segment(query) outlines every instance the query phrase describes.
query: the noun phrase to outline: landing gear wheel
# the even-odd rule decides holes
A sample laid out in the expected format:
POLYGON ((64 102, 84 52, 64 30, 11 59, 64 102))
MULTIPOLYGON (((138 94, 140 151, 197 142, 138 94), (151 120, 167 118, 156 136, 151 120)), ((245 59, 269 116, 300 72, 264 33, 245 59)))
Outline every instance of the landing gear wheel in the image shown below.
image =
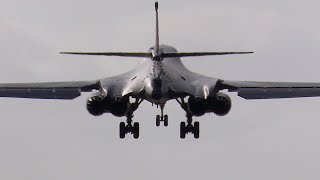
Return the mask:
POLYGON ((199 122, 194 122, 193 133, 194 134, 194 138, 198 139, 200 134, 199 128, 200 130, 199 126, 199 122))
POLYGON ((133 126, 133 131, 132 129, 133 137, 136 139, 140 138, 139 137, 139 123, 137 122, 135 122, 133 126))
POLYGON ((119 135, 121 139, 125 138, 126 131, 126 127, 125 122, 121 122, 119 127, 120 131, 119 130, 119 135))
POLYGON ((199 122, 194 122, 193 124, 193 118, 192 120, 193 115, 192 114, 188 114, 186 115, 187 119, 187 122, 181 122, 180 127, 180 136, 183 140, 184 139, 187 133, 192 133, 194 136, 194 138, 198 139, 200 134, 199 122))
POLYGON ((157 115, 156 118, 156 125, 157 127, 160 126, 160 123, 163 122, 165 127, 169 126, 168 125, 168 115, 160 116, 162 115, 157 115))
POLYGON ((186 123, 185 122, 181 122, 180 125, 180 138, 183 139, 186 137, 186 123))
POLYGON ((168 115, 164 115, 164 119, 163 120, 164 122, 164 126, 167 127, 168 125, 168 115))
POLYGON ((126 134, 129 133, 133 134, 133 136, 135 139, 139 138, 139 123, 137 122, 133 123, 132 117, 133 119, 133 113, 139 106, 143 100, 144 99, 140 99, 136 98, 136 100, 133 104, 132 102, 129 110, 126 116, 127 117, 126 122, 121 122, 119 126, 120 132, 119 130, 119 135, 121 139, 125 138, 126 134))
POLYGON ((168 115, 164 115, 164 112, 163 112, 165 104, 160 104, 161 112, 161 114, 156 116, 156 126, 160 126, 160 123, 163 122, 165 127, 169 126, 168 125, 168 115))
POLYGON ((156 125, 157 127, 160 126, 160 115, 157 115, 156 118, 156 125))

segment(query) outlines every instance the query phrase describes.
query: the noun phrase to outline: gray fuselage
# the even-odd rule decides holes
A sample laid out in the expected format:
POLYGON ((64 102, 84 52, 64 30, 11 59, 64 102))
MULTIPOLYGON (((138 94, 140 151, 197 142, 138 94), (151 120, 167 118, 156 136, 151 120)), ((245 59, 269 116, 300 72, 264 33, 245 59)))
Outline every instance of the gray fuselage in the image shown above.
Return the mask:
MULTIPOLYGON (((109 96, 115 98, 120 98, 130 94, 133 97, 140 97, 143 93, 145 100, 146 100, 152 103, 159 104, 165 104, 168 100, 176 98, 181 94, 181 96, 185 96, 189 94, 189 92, 193 92, 197 91, 198 87, 200 88, 198 93, 199 97, 206 97, 209 93, 209 85, 202 84, 201 80, 210 78, 189 71, 182 63, 180 58, 165 58, 159 61, 153 60, 150 58, 144 58, 138 67, 126 73, 113 77, 102 79, 101 82, 102 91, 109 96)), ((170 53, 178 51, 175 48, 165 45, 160 45, 160 52, 170 53)), ((210 79, 212 83, 210 86, 215 84, 218 80, 211 78, 210 79)), ((153 47, 149 50, 152 51, 153 47)))

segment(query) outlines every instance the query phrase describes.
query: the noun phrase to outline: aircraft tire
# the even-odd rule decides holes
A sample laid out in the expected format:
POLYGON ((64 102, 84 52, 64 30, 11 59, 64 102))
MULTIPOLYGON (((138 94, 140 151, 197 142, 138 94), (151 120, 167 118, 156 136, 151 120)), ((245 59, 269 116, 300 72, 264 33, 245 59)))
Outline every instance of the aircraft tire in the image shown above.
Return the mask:
POLYGON ((157 115, 156 118, 156 125, 157 127, 160 126, 160 115, 157 115))
POLYGON ((168 115, 164 115, 164 126, 167 127, 168 125, 168 115))
POLYGON ((119 126, 119 135, 121 139, 125 138, 126 131, 126 127, 124 122, 121 122, 119 126))
POLYGON ((180 125, 180 138, 183 139, 185 138, 186 134, 186 123, 185 122, 181 122, 180 125))
POLYGON ((139 137, 139 123, 137 122, 135 122, 133 126, 133 133, 132 131, 134 139, 138 139, 139 137))
POLYGON ((200 134, 200 130, 199 132, 200 128, 199 122, 194 122, 194 128, 193 126, 194 133, 193 131, 194 137, 194 138, 198 139, 200 134))

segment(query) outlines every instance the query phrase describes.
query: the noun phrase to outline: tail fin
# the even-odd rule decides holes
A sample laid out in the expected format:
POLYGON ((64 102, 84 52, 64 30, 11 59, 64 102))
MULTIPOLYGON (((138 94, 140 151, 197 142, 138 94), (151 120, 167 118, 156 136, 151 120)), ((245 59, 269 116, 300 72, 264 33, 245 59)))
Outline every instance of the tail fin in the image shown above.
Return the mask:
POLYGON ((164 58, 181 57, 188 57, 203 56, 220 55, 241 54, 249 54, 254 52, 184 52, 170 53, 160 52, 159 39, 159 29, 158 8, 158 3, 156 0, 155 4, 156 20, 156 32, 155 47, 154 51, 150 52, 59 52, 62 54, 86 55, 110 56, 132 57, 139 57, 150 58, 154 60, 160 61, 164 58))
POLYGON ((160 54, 159 49, 159 27, 158 12, 158 3, 156 0, 155 4, 156 18, 156 37, 155 52, 156 54, 160 54))

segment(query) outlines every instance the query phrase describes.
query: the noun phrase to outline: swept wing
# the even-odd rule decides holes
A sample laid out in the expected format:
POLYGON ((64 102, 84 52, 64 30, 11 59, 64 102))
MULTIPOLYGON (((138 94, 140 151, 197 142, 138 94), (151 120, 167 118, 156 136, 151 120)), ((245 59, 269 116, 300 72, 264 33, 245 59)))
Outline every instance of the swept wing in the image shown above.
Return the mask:
POLYGON ((14 83, 0 84, 0 97, 6 97, 23 98, 46 99, 73 99, 81 95, 81 92, 89 92, 94 89, 98 89, 98 81, 76 81, 72 82, 57 82, 51 83, 53 82, 35 83, 14 83))
POLYGON ((282 82, 268 82, 246 81, 229 81, 221 81, 219 88, 221 90, 226 89, 232 92, 237 92, 239 96, 245 99, 265 99, 286 98, 310 97, 320 96, 320 83, 304 83, 282 82))

